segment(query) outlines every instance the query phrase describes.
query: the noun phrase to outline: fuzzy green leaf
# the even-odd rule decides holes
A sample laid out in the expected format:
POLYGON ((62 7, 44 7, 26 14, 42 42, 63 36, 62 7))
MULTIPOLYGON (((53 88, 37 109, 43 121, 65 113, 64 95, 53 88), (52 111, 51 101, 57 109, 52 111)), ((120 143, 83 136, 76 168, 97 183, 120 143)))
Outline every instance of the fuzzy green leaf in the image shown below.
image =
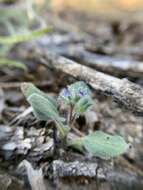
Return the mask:
POLYGON ((63 118, 62 118, 59 116, 55 101, 50 97, 41 91, 32 84, 30 83, 23 83, 21 89, 22 87, 22 90, 27 99, 27 100, 32 107, 33 108, 33 112, 37 119, 46 121, 50 119, 54 121, 60 132, 62 137, 66 134, 65 133, 64 127, 65 128, 62 122, 63 122, 63 118))
POLYGON ((50 97, 46 94, 37 88, 31 83, 23 83, 21 87, 23 92, 31 106, 33 107, 33 110, 35 115, 39 120, 43 120, 47 121, 49 119, 54 119, 59 117, 58 114, 57 105, 55 101, 50 97))
POLYGON ((22 83, 21 88, 23 93, 26 97, 28 100, 29 96, 30 96, 35 93, 36 94, 37 94, 47 99, 47 100, 49 104, 51 109, 53 110, 58 114, 57 104, 55 100, 51 97, 49 96, 45 93, 40 90, 35 86, 31 83, 22 83))
POLYGON ((128 147, 128 145, 125 141, 121 136, 115 135, 114 136, 103 132, 101 131, 97 131, 97 132, 90 134, 86 136, 81 139, 82 144, 87 151, 93 155, 103 159, 110 159, 119 155, 125 152, 128 147))
POLYGON ((34 93, 32 95, 27 98, 29 99, 27 99, 31 106, 32 106, 34 114, 35 115, 37 119, 42 120, 48 121, 46 120, 50 119, 53 120, 56 124, 56 125, 58 128, 60 132, 62 137, 63 137, 65 133, 64 126, 62 122, 62 118, 58 115, 53 108, 53 105, 51 108, 51 104, 52 105, 50 101, 44 97, 38 94, 34 93))
POLYGON ((57 115, 57 111, 56 113, 54 108, 53 110, 53 106, 50 101, 47 101, 49 100, 40 95, 35 93, 33 93, 33 94, 29 96, 27 100, 28 100, 28 101, 32 107, 35 115, 39 120, 43 120, 47 121, 48 119, 52 119, 54 120, 59 118, 58 113, 57 115))

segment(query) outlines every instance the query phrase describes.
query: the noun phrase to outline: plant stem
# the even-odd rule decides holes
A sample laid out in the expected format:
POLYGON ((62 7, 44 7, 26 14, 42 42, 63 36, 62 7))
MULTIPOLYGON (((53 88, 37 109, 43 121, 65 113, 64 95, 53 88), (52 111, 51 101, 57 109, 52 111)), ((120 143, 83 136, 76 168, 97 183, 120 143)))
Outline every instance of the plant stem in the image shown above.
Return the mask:
POLYGON ((97 166, 96 171, 96 186, 97 190, 99 190, 99 187, 100 183, 98 177, 98 172, 100 168, 100 166, 97 166))
POLYGON ((76 119, 76 114, 73 114, 74 106, 72 105, 70 105, 68 114, 67 123, 70 128, 71 129, 75 132, 74 133, 80 137, 83 137, 84 135, 84 133, 83 133, 76 128, 74 127, 75 117, 76 119))
POLYGON ((72 125, 71 128, 75 133, 77 135, 80 137, 82 137, 86 135, 80 131, 72 125))
POLYGON ((64 139, 66 135, 64 130, 64 126, 60 123, 56 121, 55 121, 57 129, 59 130, 60 134, 60 138, 63 139, 64 139))
POLYGON ((73 112, 74 106, 72 105, 70 105, 68 113, 67 123, 70 127, 71 124, 73 112))

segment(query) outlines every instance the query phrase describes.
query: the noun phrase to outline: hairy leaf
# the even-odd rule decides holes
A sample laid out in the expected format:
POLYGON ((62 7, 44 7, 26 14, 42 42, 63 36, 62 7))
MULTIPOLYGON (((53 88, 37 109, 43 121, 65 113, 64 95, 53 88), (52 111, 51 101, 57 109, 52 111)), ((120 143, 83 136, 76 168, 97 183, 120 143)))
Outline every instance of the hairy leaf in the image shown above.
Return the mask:
POLYGON ((82 144, 87 151, 93 155, 99 157, 103 159, 110 159, 119 155, 125 152, 128 147, 128 145, 122 137, 117 135, 113 136, 114 135, 110 135, 101 131, 97 131, 97 132, 90 134, 86 136, 81 139, 82 144))
POLYGON ((61 120, 62 122, 62 118, 60 118, 57 107, 56 101, 54 101, 54 99, 43 92, 37 88, 31 83, 23 83, 21 87, 23 92, 26 97, 28 102, 29 102, 33 109, 35 116, 40 120, 42 120, 47 121, 48 119, 57 120, 59 119, 59 121, 61 120))
POLYGON ((35 86, 31 83, 22 83, 21 88, 23 93, 26 97, 28 100, 28 97, 35 93, 42 96, 42 97, 46 98, 52 110, 53 109, 58 115, 57 105, 56 101, 51 97, 49 96, 45 93, 40 90, 35 86))
POLYGON ((59 117, 58 114, 57 106, 55 101, 50 97, 48 95, 41 91, 37 88, 31 83, 23 83, 21 87, 23 92, 31 106, 32 106, 36 117, 40 120, 45 120, 46 122, 49 118, 54 119, 56 116, 59 117))
POLYGON ((41 91, 32 84, 30 83, 23 83, 21 89, 22 87, 22 90, 27 99, 27 100, 30 104, 32 106, 34 114, 35 115, 37 119, 47 121, 49 119, 53 120, 56 124, 56 125, 62 136, 63 137, 65 133, 66 130, 63 129, 65 128, 62 122, 63 120, 64 119, 59 116, 55 101, 50 97, 41 91))

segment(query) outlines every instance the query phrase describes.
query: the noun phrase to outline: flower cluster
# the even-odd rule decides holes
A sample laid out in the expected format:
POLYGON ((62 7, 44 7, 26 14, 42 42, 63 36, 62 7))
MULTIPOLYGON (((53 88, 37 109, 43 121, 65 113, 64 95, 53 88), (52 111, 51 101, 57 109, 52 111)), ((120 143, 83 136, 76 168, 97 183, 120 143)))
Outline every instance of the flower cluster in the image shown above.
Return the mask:
POLYGON ((68 86, 69 87, 65 88, 60 92, 59 96, 58 100, 59 98, 59 101, 61 101, 65 104, 74 104, 78 102, 81 98, 89 97, 91 96, 91 92, 87 85, 84 82, 80 81, 81 82, 77 82, 68 86))
POLYGON ((60 93, 58 99, 60 102, 67 106, 70 106, 74 108, 73 110, 77 115, 77 116, 84 113, 92 104, 91 96, 91 92, 87 85, 83 82, 82 81, 69 85, 68 87, 63 89, 60 93))

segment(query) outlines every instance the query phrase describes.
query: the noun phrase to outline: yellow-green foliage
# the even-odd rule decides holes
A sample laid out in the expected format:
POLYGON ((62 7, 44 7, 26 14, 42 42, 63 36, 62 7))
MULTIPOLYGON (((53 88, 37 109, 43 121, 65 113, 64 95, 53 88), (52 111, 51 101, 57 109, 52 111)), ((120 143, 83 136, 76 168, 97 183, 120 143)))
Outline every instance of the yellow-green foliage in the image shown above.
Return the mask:
POLYGON ((27 71, 27 68, 25 64, 21 62, 15 60, 11 60, 6 58, 0 58, 0 69, 1 67, 5 67, 16 68, 21 69, 25 71, 27 71))
POLYGON ((33 31, 23 34, 18 34, 10 36, 0 36, 0 44, 5 44, 3 45, 8 44, 6 45, 10 44, 13 44, 22 42, 31 40, 41 36, 47 33, 47 31, 48 33, 50 29, 48 28, 42 28, 44 29, 40 29, 33 31))

